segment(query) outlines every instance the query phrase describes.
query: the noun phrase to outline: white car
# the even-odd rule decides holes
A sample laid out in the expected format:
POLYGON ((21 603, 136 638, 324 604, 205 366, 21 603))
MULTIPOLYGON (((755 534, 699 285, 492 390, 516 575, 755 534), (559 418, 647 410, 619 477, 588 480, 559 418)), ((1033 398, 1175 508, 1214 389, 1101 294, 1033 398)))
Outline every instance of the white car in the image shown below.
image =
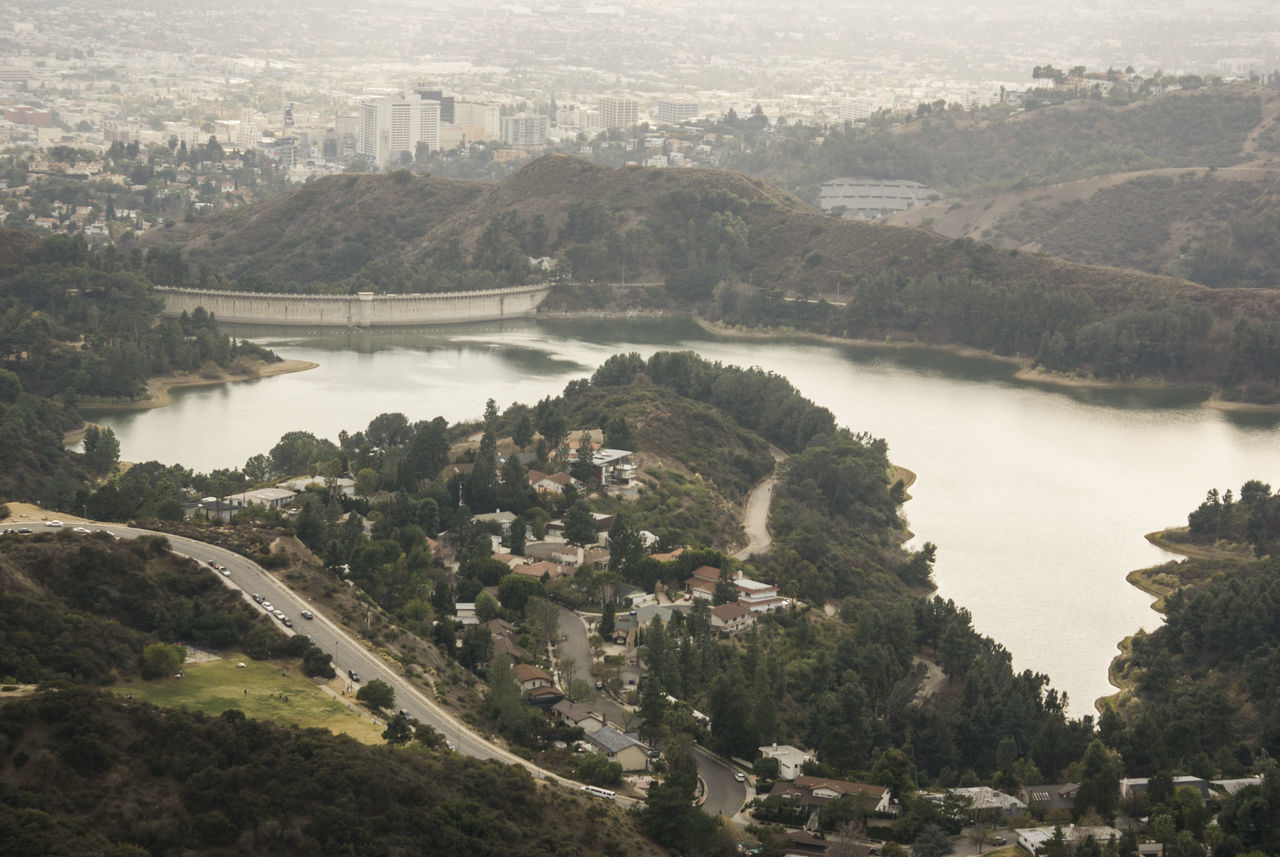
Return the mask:
POLYGON ((54 519, 46 522, 45 527, 55 527, 59 528, 64 526, 62 522, 58 520, 54 519))
POLYGON ((268 601, 263 601, 260 606, 269 613, 275 612, 274 611, 273 605, 268 601))
POLYGON ((73 528, 72 532, 79 534, 89 534, 91 531, 87 528, 82 526, 78 526, 73 528))
POLYGON ((276 618, 282 620, 286 617, 282 610, 273 610, 273 612, 276 618))

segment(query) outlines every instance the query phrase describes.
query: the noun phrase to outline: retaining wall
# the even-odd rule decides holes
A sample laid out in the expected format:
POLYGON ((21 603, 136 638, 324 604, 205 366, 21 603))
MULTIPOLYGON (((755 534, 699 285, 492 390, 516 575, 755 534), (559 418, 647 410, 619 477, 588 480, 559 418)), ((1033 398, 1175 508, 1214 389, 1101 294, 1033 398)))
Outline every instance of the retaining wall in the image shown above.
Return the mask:
POLYGON ((362 292, 352 295, 304 295, 207 290, 166 287, 156 287, 164 302, 163 316, 176 316, 202 307, 223 322, 236 323, 347 327, 406 326, 493 320, 532 315, 549 291, 549 286, 540 285, 481 291, 387 295, 362 292))

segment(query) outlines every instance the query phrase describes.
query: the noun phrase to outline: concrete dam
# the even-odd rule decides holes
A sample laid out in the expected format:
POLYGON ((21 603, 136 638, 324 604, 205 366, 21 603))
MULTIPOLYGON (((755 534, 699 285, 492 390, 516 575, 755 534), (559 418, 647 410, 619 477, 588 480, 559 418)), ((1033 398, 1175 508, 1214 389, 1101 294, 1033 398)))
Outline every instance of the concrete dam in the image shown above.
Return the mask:
POLYGON ((206 290, 170 287, 155 287, 164 302, 163 316, 174 316, 193 312, 200 306, 220 321, 230 323, 367 328, 381 326, 414 326, 496 320, 532 316, 551 288, 547 284, 491 290, 413 294, 378 294, 367 292, 339 295, 309 295, 206 290))

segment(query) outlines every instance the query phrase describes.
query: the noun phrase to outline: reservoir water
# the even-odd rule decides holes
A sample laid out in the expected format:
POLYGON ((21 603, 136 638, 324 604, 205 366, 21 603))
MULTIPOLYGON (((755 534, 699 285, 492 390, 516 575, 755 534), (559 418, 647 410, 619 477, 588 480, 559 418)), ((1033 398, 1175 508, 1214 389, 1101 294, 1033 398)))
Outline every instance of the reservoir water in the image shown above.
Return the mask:
POLYGON ((726 364, 755 365, 788 377, 802 393, 832 410, 841 424, 887 439, 892 460, 919 475, 905 512, 915 535, 939 545, 935 576, 940 594, 971 610, 975 626, 1011 650, 1016 668, 1046 672, 1077 715, 1091 712, 1093 700, 1110 692, 1106 670, 1123 636, 1159 625, 1149 598, 1125 583, 1126 572, 1172 558, 1144 541, 1144 533, 1183 523, 1210 487, 1235 489, 1251 477, 1280 484, 1280 416, 1228 414, 1203 407, 1188 393, 1046 388, 1015 380, 1010 364, 916 349, 875 349, 797 341, 714 337, 686 320, 533 320, 529 321, 372 334, 310 333, 294 329, 240 328, 228 331, 271 347, 283 356, 317 362, 316 370, 241 383, 175 390, 173 405, 152 411, 90 415, 117 432, 125 460, 158 460, 202 470, 243 465, 248 456, 269 450, 284 432, 300 428, 334 439, 340 430, 359 431, 378 413, 401 410, 412 420, 443 416, 450 421, 478 418, 490 396, 502 407, 555 394, 617 352, 689 349, 726 364))

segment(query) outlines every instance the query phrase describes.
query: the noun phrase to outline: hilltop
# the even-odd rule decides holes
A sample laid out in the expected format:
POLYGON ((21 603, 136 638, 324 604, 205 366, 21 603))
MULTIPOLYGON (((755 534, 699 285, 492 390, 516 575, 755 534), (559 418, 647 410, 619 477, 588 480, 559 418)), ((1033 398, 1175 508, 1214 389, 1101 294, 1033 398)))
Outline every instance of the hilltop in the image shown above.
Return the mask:
POLYGON ((1208 286, 1280 286, 1280 259, 1276 254, 1276 222, 1274 213, 1280 194, 1280 162, 1272 158, 1220 169, 1200 167, 1117 173, 1042 188, 974 197, 963 201, 930 203, 887 217, 891 225, 927 228, 947 237, 983 240, 1001 248, 1044 252, 1079 263, 1114 266, 1182 277, 1208 286))
POLYGON ((225 266, 232 286, 303 291, 432 291, 499 286, 531 279, 529 257, 550 255, 559 261, 558 274, 580 282, 661 282, 662 288, 628 290, 620 297, 599 288, 562 291, 547 303, 558 309, 629 305, 696 310, 713 319, 740 326, 807 330, 844 338, 891 339, 970 347, 1025 358, 1045 368, 1114 380, 1148 377, 1220 386, 1229 397, 1267 401, 1280 376, 1270 332, 1280 311, 1280 293, 1253 289, 1208 289, 1181 279, 1119 268, 1077 264, 1052 257, 911 229, 849 221, 827 215, 763 180, 723 171, 600 167, 566 155, 544 156, 495 186, 399 174, 323 179, 266 204, 192 222, 160 237, 180 243, 187 267, 225 266), (354 213, 368 208, 374 198, 387 229, 376 237, 377 255, 354 274, 332 265, 310 280, 298 275, 315 269, 294 260, 324 255, 334 247, 361 247, 370 230, 354 213), (247 234, 292 236, 275 244, 241 241, 230 225, 247 234), (428 199, 438 203, 429 215, 417 210, 428 199), (831 303, 795 303, 795 297, 825 299, 831 303), (313 224, 289 230, 280 222, 313 224))
MULTIPOLYGON (((272 200, 191 222, 148 238, 180 249, 190 268, 217 272, 231 287, 325 292, 356 283, 385 292, 406 285, 396 274, 409 266, 442 267, 458 254, 482 267, 491 244, 531 243, 530 226, 539 220, 546 237, 535 249, 559 256, 572 264, 575 279, 668 279, 693 267, 786 290, 834 293, 838 284, 891 269, 915 277, 970 268, 968 244, 956 253, 951 241, 923 230, 904 230, 831 218, 772 184, 737 173, 705 170, 665 170, 639 167, 607 168, 564 155, 549 155, 496 184, 439 179, 406 174, 343 176, 321 179, 272 200)), ((990 254, 982 269, 995 281, 1041 283, 1098 292, 1123 284, 1128 291, 1189 295, 1188 284, 1172 279, 1070 264, 1042 256, 990 254)), ((710 290, 692 287, 671 297, 707 297, 710 290)))

